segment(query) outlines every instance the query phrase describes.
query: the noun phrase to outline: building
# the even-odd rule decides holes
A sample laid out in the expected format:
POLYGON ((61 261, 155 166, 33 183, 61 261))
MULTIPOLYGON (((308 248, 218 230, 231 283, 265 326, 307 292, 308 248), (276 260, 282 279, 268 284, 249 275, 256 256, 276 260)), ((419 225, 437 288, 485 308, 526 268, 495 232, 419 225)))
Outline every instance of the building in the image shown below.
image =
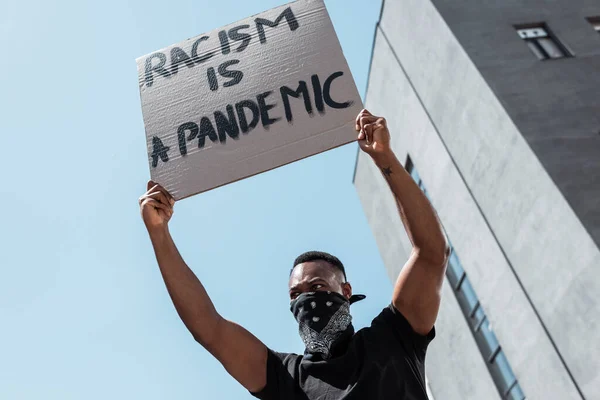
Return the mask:
MULTIPOLYGON (((600 0, 514 0, 492 1, 470 0, 386 0, 376 30, 365 106, 388 120, 394 151, 426 193, 437 211, 453 248, 436 329, 438 333, 428 352, 427 373, 429 388, 435 400, 496 399, 600 399, 600 0)), ((354 182, 390 278, 395 279, 411 249, 384 178, 363 153, 358 154, 354 182)))

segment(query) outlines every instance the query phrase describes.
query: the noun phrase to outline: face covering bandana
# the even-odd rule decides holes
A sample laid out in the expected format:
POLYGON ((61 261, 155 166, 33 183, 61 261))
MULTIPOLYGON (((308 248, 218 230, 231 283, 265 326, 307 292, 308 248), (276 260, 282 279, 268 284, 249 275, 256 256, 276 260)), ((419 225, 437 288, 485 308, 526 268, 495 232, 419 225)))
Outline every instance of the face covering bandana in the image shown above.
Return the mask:
POLYGON ((331 351, 337 341, 343 337, 346 332, 353 333, 352 320, 349 309, 349 305, 366 297, 362 295, 355 295, 348 300, 340 294, 332 292, 308 292, 300 295, 290 303, 290 309, 299 324, 299 332, 308 352, 320 354, 323 359, 331 358, 331 351))

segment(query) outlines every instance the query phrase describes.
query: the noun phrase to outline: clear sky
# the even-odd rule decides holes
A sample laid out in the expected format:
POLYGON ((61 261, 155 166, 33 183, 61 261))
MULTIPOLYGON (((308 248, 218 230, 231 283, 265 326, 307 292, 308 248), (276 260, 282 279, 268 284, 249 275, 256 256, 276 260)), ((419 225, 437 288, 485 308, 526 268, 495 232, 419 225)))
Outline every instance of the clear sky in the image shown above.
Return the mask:
MULTIPOLYGON (((149 174, 135 63, 137 57, 284 3, 278 0, 68 1, 5 1, 0 2, 0 45, 3 57, 0 69, 1 205, 0 244, 0 399, 242 399, 251 398, 204 349, 195 343, 178 318, 162 282, 138 209, 137 198, 143 193, 149 174)), ((353 306, 356 327, 365 326, 391 300, 391 286, 352 183, 357 144, 353 144, 177 203, 170 229, 186 261, 201 278, 221 314, 247 327, 273 349, 299 352, 303 350, 287 297, 287 278, 293 259, 304 250, 321 249, 339 256, 346 265, 355 293, 365 293, 368 299, 353 306)), ((365 89, 374 30, 380 9, 380 0, 331 0, 325 1, 361 94, 365 89)))

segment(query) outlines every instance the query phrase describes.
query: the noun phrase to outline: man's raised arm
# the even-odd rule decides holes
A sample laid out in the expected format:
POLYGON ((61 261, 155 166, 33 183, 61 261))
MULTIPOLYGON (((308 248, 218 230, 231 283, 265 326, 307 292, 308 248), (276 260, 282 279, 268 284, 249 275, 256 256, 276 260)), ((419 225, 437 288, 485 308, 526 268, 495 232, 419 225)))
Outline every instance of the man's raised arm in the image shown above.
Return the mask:
POLYGON ((226 320, 219 315, 202 284, 183 260, 169 232, 168 223, 173 213, 174 200, 165 189, 149 181, 147 191, 139 200, 142 217, 148 231, 163 278, 170 296, 180 317, 194 338, 199 343, 218 359, 232 376, 249 391, 256 392, 262 389, 266 384, 267 347, 248 331, 236 324, 226 320))
POLYGON ((409 322, 415 332, 425 335, 433 328, 439 309, 442 285, 449 253, 449 247, 441 225, 433 208, 424 194, 403 167, 390 148, 390 136, 385 119, 371 114, 364 109, 357 118, 356 129, 359 133, 359 144, 362 150, 369 154, 386 179, 395 198, 404 226, 413 246, 410 258, 401 270, 394 288, 393 303, 409 322))

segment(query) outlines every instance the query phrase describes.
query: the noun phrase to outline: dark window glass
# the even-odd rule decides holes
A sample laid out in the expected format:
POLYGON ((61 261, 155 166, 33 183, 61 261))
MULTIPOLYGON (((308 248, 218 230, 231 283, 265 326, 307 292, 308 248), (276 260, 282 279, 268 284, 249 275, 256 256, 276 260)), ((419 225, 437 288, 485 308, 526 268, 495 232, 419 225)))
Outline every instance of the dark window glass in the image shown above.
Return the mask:
POLYGON ((516 27, 518 35, 525 41, 530 49, 536 56, 539 60, 552 59, 556 59, 571 56, 567 50, 551 32, 545 24, 538 24, 540 25, 516 27))
POLYGON ((494 361, 490 367, 491 374, 497 384, 499 389, 503 394, 507 394, 515 382, 516 380, 512 370, 509 365, 505 355, 503 351, 500 351, 496 357, 494 361))
POLYGON ((549 58, 561 58, 565 56, 563 52, 555 42, 551 38, 545 37, 547 38, 542 38, 538 39, 538 42, 542 48, 548 55, 549 58))
POLYGON ((446 274, 449 282, 455 290, 456 289, 459 281, 463 276, 465 272, 454 250, 453 249, 448 262, 447 272, 446 274))
POLYGON ((476 341, 478 344, 483 357, 487 361, 497 352, 499 348, 499 344, 497 339, 494 333, 491 329, 490 322, 486 319, 481 325, 479 331, 475 332, 474 333, 476 341))
POLYGON ((472 287, 468 278, 469 277, 464 277, 462 283, 456 293, 456 296, 462 309, 464 314, 468 316, 474 309, 478 303, 478 299, 473 288, 472 287))
POLYGON ((525 396, 518 382, 516 382, 514 386, 510 390, 506 396, 506 400, 524 400, 525 396))
POLYGON ((486 317, 482 307, 479 305, 474 311, 469 318, 469 324, 472 330, 474 331, 478 331, 483 323, 486 317))
POLYGON ((598 17, 593 17, 587 18, 588 21, 592 26, 595 30, 596 32, 600 33, 600 16, 596 16, 598 17))
POLYGON ((407 156, 407 160, 405 166, 406 171, 410 174, 412 174, 413 169, 414 171, 414 166, 410 157, 411 156, 407 156))
POLYGON ((531 50, 538 58, 538 59, 542 60, 547 58, 545 53, 540 49, 538 44, 536 42, 532 41, 527 41, 527 44, 528 46, 531 50))

